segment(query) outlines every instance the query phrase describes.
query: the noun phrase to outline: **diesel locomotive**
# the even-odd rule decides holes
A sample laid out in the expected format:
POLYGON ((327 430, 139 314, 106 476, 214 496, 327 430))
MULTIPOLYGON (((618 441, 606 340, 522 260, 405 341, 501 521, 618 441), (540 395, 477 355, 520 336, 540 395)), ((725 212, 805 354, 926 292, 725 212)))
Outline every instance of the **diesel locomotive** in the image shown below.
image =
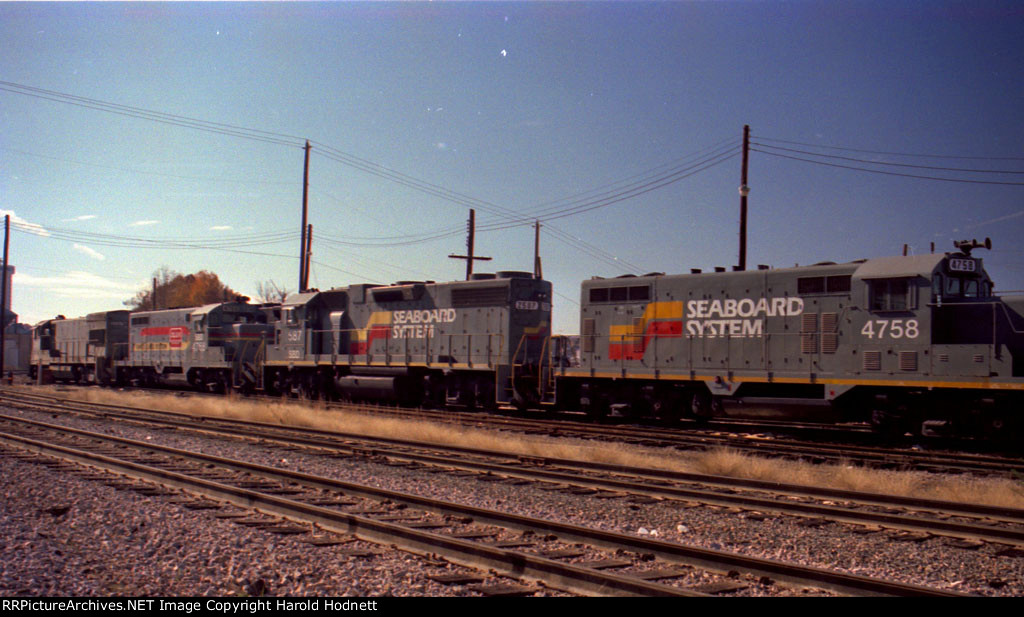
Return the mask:
POLYGON ((273 339, 266 345, 262 387, 271 392, 299 392, 312 398, 325 397, 395 400, 414 405, 455 404, 464 407, 492 407, 503 403, 527 406, 540 402, 538 379, 550 338, 551 308, 551 284, 528 273, 512 271, 473 275, 472 280, 442 283, 405 281, 389 286, 360 285, 290 295, 282 305, 264 308, 274 326, 273 339))
POLYGON ((581 284, 579 351, 568 337, 551 335, 551 284, 528 273, 477 274, 465 282, 402 281, 393 285, 359 285, 293 294, 280 304, 221 303, 199 308, 133 313, 118 311, 43 322, 34 329, 33 365, 61 379, 107 383, 181 383, 204 389, 237 389, 316 398, 385 400, 425 406, 492 407, 503 405, 554 410, 582 410, 597 418, 612 413, 668 419, 743 414, 764 408, 796 410, 816 418, 868 421, 885 430, 1003 436, 1021 432, 1024 401, 1024 296, 998 297, 975 249, 991 245, 959 241, 954 252, 755 270, 593 278, 581 284))
POLYGON ((981 260, 971 252, 983 245, 975 242, 956 242, 957 252, 861 260, 845 264, 821 263, 805 267, 743 271, 591 279, 582 284, 580 366, 557 370, 558 405, 580 407, 599 417, 615 407, 637 415, 675 416, 683 412, 700 418, 762 406, 815 408, 828 417, 868 421, 891 430, 995 434, 1019 427, 1024 397, 1024 297, 997 297, 981 260))

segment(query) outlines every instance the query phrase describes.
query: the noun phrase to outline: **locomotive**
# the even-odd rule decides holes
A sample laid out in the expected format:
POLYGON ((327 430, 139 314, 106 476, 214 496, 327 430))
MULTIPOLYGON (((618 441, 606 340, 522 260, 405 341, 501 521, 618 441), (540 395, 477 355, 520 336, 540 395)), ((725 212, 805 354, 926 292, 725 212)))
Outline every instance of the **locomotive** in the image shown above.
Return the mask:
POLYGON ((1024 393, 1024 297, 997 297, 981 260, 971 252, 990 243, 964 242, 948 253, 882 258, 788 268, 644 275, 589 279, 581 284, 579 352, 574 354, 569 337, 551 335, 551 284, 528 273, 475 274, 468 282, 401 281, 388 286, 363 284, 292 294, 281 304, 222 303, 199 308, 133 313, 118 311, 43 322, 34 329, 33 369, 48 369, 56 378, 105 383, 181 383, 204 389, 259 391, 312 398, 388 400, 412 405, 582 410, 594 417, 615 413, 669 419, 743 414, 765 407, 799 410, 820 418, 868 421, 884 430, 1002 436, 1020 431, 1024 393))
POLYGON ((42 322, 34 327, 30 378, 34 379, 43 371, 49 372, 54 379, 82 383, 155 385, 159 384, 180 385, 213 391, 231 388, 252 389, 255 383, 255 358, 269 332, 265 314, 256 306, 237 301, 197 307, 129 313, 125 310, 94 313, 84 318, 66 319, 62 317, 42 322))
POLYGON ((535 394, 551 321, 551 284, 528 273, 508 271, 492 274, 474 274, 470 280, 443 283, 402 281, 390 286, 356 285, 324 291, 293 294, 282 305, 265 308, 274 327, 273 339, 266 347, 261 386, 271 392, 296 391, 311 398, 334 397, 401 401, 413 405, 457 405, 468 408, 512 404, 527 406, 541 400, 535 394))
POLYGON ((868 421, 887 430, 996 435, 1019 426, 1024 398, 1024 297, 995 297, 991 280, 972 250, 991 243, 956 242, 957 252, 861 260, 844 264, 822 263, 804 267, 706 273, 592 279, 581 284, 581 365, 557 370, 559 405, 580 407, 599 417, 615 406, 637 415, 675 416, 683 412, 700 418, 762 406, 816 408, 834 418, 868 421))

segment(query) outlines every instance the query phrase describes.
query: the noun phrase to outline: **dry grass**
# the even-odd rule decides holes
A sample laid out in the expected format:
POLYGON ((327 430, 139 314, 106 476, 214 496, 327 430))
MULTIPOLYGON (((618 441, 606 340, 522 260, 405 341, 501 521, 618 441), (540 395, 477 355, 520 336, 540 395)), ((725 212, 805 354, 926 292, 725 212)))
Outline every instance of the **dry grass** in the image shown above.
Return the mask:
MULTIPOLYGON (((46 393, 91 402, 126 405, 198 415, 242 419, 381 437, 413 440, 529 456, 550 457, 787 483, 1005 507, 1024 508, 1024 483, 1015 480, 938 476, 934 474, 867 469, 850 464, 814 465, 750 456, 728 448, 699 453, 666 453, 662 450, 619 444, 596 444, 571 439, 512 435, 439 423, 382 417, 355 411, 328 410, 324 407, 233 397, 204 397, 117 391, 94 388, 61 391, 45 387, 46 393)), ((27 391, 40 393, 41 388, 33 387, 27 391)))

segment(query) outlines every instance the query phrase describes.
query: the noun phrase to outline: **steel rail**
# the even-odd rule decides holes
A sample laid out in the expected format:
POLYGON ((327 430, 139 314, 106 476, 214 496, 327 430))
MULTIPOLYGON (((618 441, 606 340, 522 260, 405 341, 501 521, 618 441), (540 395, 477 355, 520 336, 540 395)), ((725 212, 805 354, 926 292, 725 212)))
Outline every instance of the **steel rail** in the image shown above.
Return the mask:
MULTIPOLYGON (((666 479, 702 482, 709 476, 665 472, 660 474, 637 468, 536 457, 518 457, 515 463, 492 463, 401 451, 379 453, 389 458, 407 460, 436 466, 461 469, 533 480, 541 479, 547 481, 670 499, 696 501, 704 504, 810 517, 823 517, 833 521, 854 524, 871 524, 912 532, 921 532, 965 539, 1007 543, 1024 547, 1024 528, 1012 528, 917 517, 907 514, 870 512, 836 506, 803 503, 671 486, 653 485, 624 479, 591 477, 540 468, 536 466, 576 468, 582 471, 596 469, 656 480, 666 479)), ((1017 511, 1017 516, 1011 518, 1007 509, 966 505, 917 499, 870 499, 877 496, 851 492, 847 494, 862 496, 869 505, 899 505, 903 507, 929 508, 947 514, 952 513, 963 516, 979 516, 979 508, 987 517, 998 513, 1007 523, 1024 524, 1024 512, 1017 511)), ((286 445, 300 445, 337 452, 343 450, 354 453, 365 453, 361 447, 296 436, 275 436, 242 429, 175 424, 204 432, 214 432, 263 440, 270 439, 286 445)), ((777 493, 822 496, 802 486, 790 491, 783 484, 759 482, 756 490, 771 490, 777 493)), ((440 449, 430 445, 415 444, 426 449, 440 449)), ((829 497, 833 499, 838 491, 829 490, 829 497)), ((37 421, 20 419, 29 424, 37 421)), ((11 418, 0 413, 0 419, 11 418)))
MULTIPOLYGON (((1024 525, 1024 510, 977 504, 952 502, 922 498, 913 498, 823 487, 813 487, 775 482, 647 468, 639 468, 614 464, 499 452, 468 447, 420 442, 395 438, 377 437, 327 430, 237 419, 197 416, 179 412, 144 410, 129 407, 74 401, 78 404, 123 410, 126 414, 117 416, 134 422, 140 420, 135 414, 140 412, 183 419, 180 423, 165 419, 158 420, 173 425, 257 438, 268 437, 247 430, 211 426, 218 423, 236 426, 319 435, 335 439, 352 440, 428 450, 442 450, 490 458, 503 458, 521 463, 527 461, 535 465, 591 471, 595 470, 644 478, 783 493, 821 499, 839 499, 866 505, 898 507, 929 510, 959 516, 992 518, 1007 523, 1024 525)), ((473 466, 481 470, 513 474, 516 469, 497 464, 459 461, 404 452, 388 452, 388 456, 435 464, 473 466)), ((319 448, 354 450, 356 446, 295 435, 276 437, 289 442, 319 448)), ((55 409, 67 411, 66 400, 55 409)), ((577 477, 576 483, 584 482, 587 478, 577 477)), ((551 476, 558 481, 570 481, 564 478, 551 476)), ((650 487, 651 490, 663 490, 665 487, 650 487)))
POLYGON ((637 578, 564 563, 534 555, 447 536, 301 502, 162 469, 85 451, 0 432, 0 441, 39 453, 120 473, 135 478, 182 490, 244 508, 276 515, 296 522, 313 524, 329 532, 350 534, 367 541, 392 546, 421 555, 441 554, 454 563, 479 569, 492 570, 510 577, 541 582, 551 587, 578 594, 683 597, 698 597, 708 595, 696 591, 650 582, 637 578))
MULTIPOLYGON (((182 457, 314 488, 381 500, 386 499, 436 513, 467 516, 477 521, 512 529, 554 534, 564 541, 585 543, 610 550, 624 549, 653 555, 668 562, 685 564, 715 571, 739 570, 793 584, 824 589, 846 594, 957 597, 965 595, 956 592, 883 580, 746 556, 606 531, 438 500, 220 457, 55 425, 32 422, 59 432, 67 432, 102 441, 112 442, 144 450, 182 457)), ((120 461, 101 455, 43 443, 38 440, 2 433, 0 439, 30 446, 38 451, 61 452, 80 462, 103 462, 129 473, 140 473, 158 483, 183 483, 235 504, 250 508, 262 503, 274 513, 291 518, 306 515, 316 518, 319 524, 367 538, 396 528, 395 535, 379 541, 386 543, 408 538, 413 549, 424 550, 420 544, 432 536, 440 537, 442 546, 455 548, 464 543, 451 538, 281 498, 127 461, 120 461)), ((526 559, 538 559, 523 553, 486 547, 485 553, 507 571, 520 576, 535 577, 563 564, 545 559, 533 566, 526 559)), ((479 543, 467 543, 464 558, 481 552, 479 543)), ((595 574, 584 567, 587 579, 595 574)), ((632 584, 634 579, 623 577, 632 584)))
MULTIPOLYGON (((833 446, 825 444, 809 444, 784 440, 761 441, 713 435, 681 435, 649 428, 640 429, 626 426, 617 426, 610 430, 605 427, 582 424, 578 422, 543 419, 518 420, 514 418, 472 415, 466 420, 471 424, 487 423, 529 431, 548 428, 566 436, 577 433, 583 436, 637 443, 641 445, 681 448, 694 448, 729 447, 764 456, 778 456, 796 458, 819 458, 829 460, 851 460, 865 464, 886 467, 906 465, 916 465, 928 470, 938 467, 961 471, 1005 474, 1012 470, 1024 472, 1024 461, 989 456, 957 453, 937 455, 926 452, 896 451, 870 446, 833 446)), ((422 420, 450 421, 454 412, 387 410, 387 413, 422 420)), ((38 396, 57 401, 68 401, 54 396, 19 393, 20 396, 38 396)), ((98 407, 129 408, 125 406, 96 403, 86 403, 98 407)), ((364 405, 355 407, 359 411, 381 410, 364 405)))

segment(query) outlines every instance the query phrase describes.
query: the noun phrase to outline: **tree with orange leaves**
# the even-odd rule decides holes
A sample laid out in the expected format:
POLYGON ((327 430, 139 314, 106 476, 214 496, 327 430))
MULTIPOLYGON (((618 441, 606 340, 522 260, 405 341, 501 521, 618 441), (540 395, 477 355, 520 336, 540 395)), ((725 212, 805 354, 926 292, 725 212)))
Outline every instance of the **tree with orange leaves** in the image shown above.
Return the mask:
POLYGON ((156 295, 154 304, 153 288, 140 290, 134 297, 123 303, 133 311, 154 310, 170 308, 190 307, 235 300, 248 301, 248 297, 242 296, 220 281, 217 275, 204 269, 194 274, 183 275, 164 266, 154 273, 156 295))

